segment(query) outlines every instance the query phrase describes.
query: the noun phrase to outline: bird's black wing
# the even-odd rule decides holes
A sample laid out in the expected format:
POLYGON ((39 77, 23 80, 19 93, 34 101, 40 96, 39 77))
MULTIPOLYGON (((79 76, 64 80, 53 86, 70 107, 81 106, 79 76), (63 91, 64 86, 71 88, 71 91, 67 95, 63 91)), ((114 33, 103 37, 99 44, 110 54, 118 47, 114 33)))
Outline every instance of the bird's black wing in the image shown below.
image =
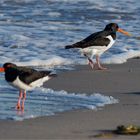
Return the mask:
POLYGON ((91 40, 85 43, 80 47, 82 48, 86 48, 92 46, 108 46, 108 45, 110 42, 111 41, 107 38, 99 37, 93 40, 91 40))
POLYGON ((52 72, 50 71, 38 71, 30 68, 20 67, 19 67, 18 71, 19 69, 19 79, 24 82, 24 83, 29 84, 35 81, 36 80, 37 80, 46 76, 50 74, 52 72))
POLYGON ((110 42, 111 41, 107 38, 105 37, 108 35, 107 32, 103 31, 99 32, 97 32, 92 34, 83 40, 76 43, 75 44, 66 46, 66 49, 73 48, 86 48, 92 46, 107 46, 110 42))

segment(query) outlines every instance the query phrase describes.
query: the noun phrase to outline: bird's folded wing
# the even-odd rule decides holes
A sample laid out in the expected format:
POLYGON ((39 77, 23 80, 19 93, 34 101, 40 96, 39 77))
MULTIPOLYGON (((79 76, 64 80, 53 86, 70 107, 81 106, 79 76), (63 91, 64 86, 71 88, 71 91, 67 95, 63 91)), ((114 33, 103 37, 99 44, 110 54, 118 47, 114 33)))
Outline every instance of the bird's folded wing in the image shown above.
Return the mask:
POLYGON ((44 77, 45 76, 49 75, 51 72, 52 71, 39 71, 29 68, 21 68, 23 67, 19 68, 19 79, 23 81, 25 84, 29 84, 35 81, 36 80, 37 80, 44 77))
POLYGON ((78 42, 72 45, 74 49, 75 48, 86 48, 92 46, 107 46, 110 42, 111 41, 107 38, 106 38, 108 34, 107 32, 103 31, 99 32, 97 32, 92 34, 86 38, 81 41, 78 42))
POLYGON ((81 48, 86 48, 92 46, 101 46, 99 47, 104 46, 109 46, 107 45, 111 42, 110 41, 108 38, 104 37, 97 37, 97 38, 90 40, 87 42, 82 44, 81 48))

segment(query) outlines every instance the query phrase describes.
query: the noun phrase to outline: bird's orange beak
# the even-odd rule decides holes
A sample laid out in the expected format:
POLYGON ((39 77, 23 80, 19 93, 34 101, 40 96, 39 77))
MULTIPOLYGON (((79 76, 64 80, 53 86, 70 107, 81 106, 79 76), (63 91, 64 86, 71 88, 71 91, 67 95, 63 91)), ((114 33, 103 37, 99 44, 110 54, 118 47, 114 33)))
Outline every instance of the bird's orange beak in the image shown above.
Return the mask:
POLYGON ((127 32, 120 28, 119 27, 117 31, 122 33, 128 36, 133 36, 131 34, 127 32))
POLYGON ((6 70, 4 68, 0 68, 0 72, 4 72, 6 70))

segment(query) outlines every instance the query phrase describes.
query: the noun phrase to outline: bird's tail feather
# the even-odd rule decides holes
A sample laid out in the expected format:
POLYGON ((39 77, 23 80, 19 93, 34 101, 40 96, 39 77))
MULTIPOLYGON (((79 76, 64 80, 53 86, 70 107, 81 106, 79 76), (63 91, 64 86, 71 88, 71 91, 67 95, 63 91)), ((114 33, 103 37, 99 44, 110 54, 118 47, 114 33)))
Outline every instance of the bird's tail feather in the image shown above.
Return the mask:
POLYGON ((81 42, 78 42, 74 44, 65 46, 65 49, 78 48, 82 48, 82 43, 84 42, 79 41, 81 42))
POLYGON ((69 45, 65 46, 65 49, 69 49, 74 48, 73 45, 69 45))

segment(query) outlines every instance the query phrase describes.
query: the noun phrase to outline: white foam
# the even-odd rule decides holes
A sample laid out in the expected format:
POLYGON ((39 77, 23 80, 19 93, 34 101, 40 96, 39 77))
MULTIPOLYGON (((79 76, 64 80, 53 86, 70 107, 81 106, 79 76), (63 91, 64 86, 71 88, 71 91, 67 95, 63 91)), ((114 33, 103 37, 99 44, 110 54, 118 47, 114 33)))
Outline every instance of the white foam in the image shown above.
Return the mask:
POLYGON ((57 17, 61 16, 61 13, 57 12, 49 12, 48 15, 52 17, 57 17))
POLYGON ((24 62, 16 62, 17 65, 28 66, 37 66, 44 67, 53 68, 55 66, 60 66, 72 64, 72 61, 66 58, 58 57, 60 56, 56 56, 51 58, 49 60, 49 58, 46 60, 42 60, 36 59, 26 62, 28 61, 24 62))
POLYGON ((127 62, 128 59, 136 57, 140 57, 140 51, 130 50, 129 51, 119 54, 114 55, 108 58, 104 58, 102 61, 107 64, 119 64, 127 62))

